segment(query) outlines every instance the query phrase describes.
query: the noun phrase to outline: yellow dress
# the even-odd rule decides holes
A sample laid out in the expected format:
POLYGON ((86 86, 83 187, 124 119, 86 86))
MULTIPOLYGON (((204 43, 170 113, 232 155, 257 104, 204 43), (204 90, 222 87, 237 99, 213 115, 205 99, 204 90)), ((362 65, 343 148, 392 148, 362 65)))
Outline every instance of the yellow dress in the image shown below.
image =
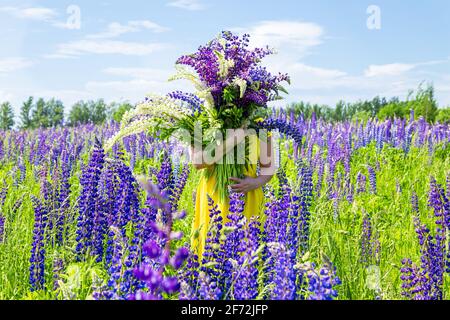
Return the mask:
MULTIPOLYGON (((227 221, 227 216, 229 213, 229 201, 224 202, 219 200, 219 196, 217 191, 214 191, 215 183, 215 179, 213 176, 208 179, 202 174, 196 193, 195 214, 192 227, 191 242, 191 247, 201 260, 203 254, 206 237, 208 232, 210 217, 208 198, 208 194, 212 199, 222 213, 223 223, 227 221)), ((264 197, 262 189, 261 187, 246 194, 245 199, 245 205, 243 213, 248 220, 254 216, 260 216, 263 211, 264 203, 264 197)), ((258 158, 259 158, 260 151, 259 140, 255 135, 255 139, 250 139, 250 155, 255 151, 258 158)), ((251 164, 248 169, 244 173, 245 175, 253 178, 257 177, 256 164, 251 164)))

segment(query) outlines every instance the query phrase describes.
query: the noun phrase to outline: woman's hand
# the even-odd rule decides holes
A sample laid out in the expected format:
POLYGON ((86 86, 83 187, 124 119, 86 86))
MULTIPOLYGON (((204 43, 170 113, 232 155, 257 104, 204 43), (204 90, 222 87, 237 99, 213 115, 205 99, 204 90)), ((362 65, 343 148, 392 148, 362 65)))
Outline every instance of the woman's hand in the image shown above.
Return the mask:
POLYGON ((257 189, 261 187, 262 186, 260 181, 261 180, 257 178, 245 177, 244 179, 234 178, 230 178, 231 182, 232 181, 236 183, 231 185, 230 186, 233 192, 246 194, 247 193, 257 189))

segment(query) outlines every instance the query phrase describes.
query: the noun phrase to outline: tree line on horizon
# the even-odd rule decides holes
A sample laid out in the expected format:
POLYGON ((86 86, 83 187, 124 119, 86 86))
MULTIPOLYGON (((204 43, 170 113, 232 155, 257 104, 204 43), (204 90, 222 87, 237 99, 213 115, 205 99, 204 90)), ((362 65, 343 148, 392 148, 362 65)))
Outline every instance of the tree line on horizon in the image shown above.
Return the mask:
POLYGON ((311 118, 313 114, 318 118, 333 122, 352 120, 366 121, 375 118, 382 120, 390 118, 408 118, 413 114, 416 119, 422 117, 430 123, 450 123, 450 106, 443 108, 439 108, 435 97, 433 85, 428 85, 424 88, 421 84, 416 91, 410 91, 405 101, 395 97, 389 99, 377 96, 371 100, 360 101, 353 103, 348 103, 340 100, 333 108, 327 105, 312 104, 303 102, 293 103, 287 107, 287 111, 306 118, 311 118))
POLYGON ((113 120, 120 122, 124 113, 134 107, 128 102, 114 102, 107 104, 103 99, 86 101, 81 100, 74 104, 67 115, 65 115, 65 106, 61 101, 54 98, 47 100, 39 98, 30 97, 22 103, 18 117, 20 121, 16 123, 14 111, 13 107, 10 102, 4 102, 0 104, 0 130, 11 130, 17 123, 17 128, 23 129, 50 128, 65 126, 75 126, 88 123, 101 124, 109 120, 113 120))
MULTIPOLYGON (((388 118, 409 118, 413 111, 416 118, 423 117, 429 122, 450 123, 450 106, 439 109, 435 98, 433 85, 429 85, 424 88, 421 84, 416 92, 410 91, 405 101, 396 97, 389 99, 377 96, 371 100, 360 101, 352 103, 339 101, 334 108, 327 105, 312 104, 305 102, 292 103, 286 107, 287 112, 310 119, 313 115, 318 118, 333 122, 352 120, 366 121, 373 118, 384 120, 388 118)), ((90 123, 101 124, 109 120, 120 122, 124 113, 134 107, 130 102, 114 102, 107 104, 103 99, 87 101, 80 101, 74 104, 66 117, 65 112, 65 106, 61 101, 54 98, 47 100, 40 98, 29 97, 21 106, 19 114, 19 122, 17 128, 24 129, 49 128, 64 126, 73 126, 90 123)), ((16 123, 12 104, 4 101, 0 106, 0 130, 11 130, 16 123)))

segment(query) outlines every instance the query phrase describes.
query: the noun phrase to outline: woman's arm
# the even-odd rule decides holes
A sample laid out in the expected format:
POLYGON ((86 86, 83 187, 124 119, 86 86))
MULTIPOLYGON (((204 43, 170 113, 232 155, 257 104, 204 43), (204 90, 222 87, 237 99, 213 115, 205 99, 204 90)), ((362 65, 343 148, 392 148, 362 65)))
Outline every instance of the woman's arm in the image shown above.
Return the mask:
POLYGON ((192 163, 197 170, 204 169, 210 167, 216 163, 220 162, 223 158, 223 156, 234 150, 235 146, 236 146, 243 142, 247 134, 246 130, 242 129, 237 129, 230 132, 233 133, 227 137, 224 144, 222 143, 215 148, 215 154, 216 155, 212 156, 207 152, 202 149, 197 150, 195 147, 191 147, 192 163))
POLYGON ((247 193, 254 190, 258 189, 270 182, 275 173, 275 164, 273 160, 274 156, 274 151, 272 147, 272 143, 271 138, 268 138, 267 142, 260 141, 261 152, 260 155, 260 172, 259 176, 255 178, 247 177, 243 179, 235 178, 230 178, 231 181, 235 182, 235 184, 231 185, 231 189, 235 192, 242 193, 247 193))

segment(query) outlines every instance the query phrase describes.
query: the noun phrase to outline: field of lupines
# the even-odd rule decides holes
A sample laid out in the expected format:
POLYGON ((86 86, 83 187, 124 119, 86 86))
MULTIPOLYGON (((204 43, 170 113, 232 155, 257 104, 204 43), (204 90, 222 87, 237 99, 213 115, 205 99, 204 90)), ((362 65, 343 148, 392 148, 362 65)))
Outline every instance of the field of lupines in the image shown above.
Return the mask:
POLYGON ((329 123, 314 119, 306 120, 278 112, 262 125, 266 128, 280 131, 284 137, 280 144, 280 170, 265 190, 266 208, 264 217, 247 222, 241 214, 243 202, 240 194, 232 194, 228 223, 222 226, 220 213, 210 200, 211 224, 203 258, 190 254, 189 239, 198 174, 184 159, 171 156, 178 153, 175 145, 156 141, 143 134, 126 138, 109 153, 104 152, 103 143, 119 129, 117 124, 29 131, 0 132, 0 299, 351 299, 450 299, 450 129, 449 125, 429 124, 422 119, 329 123))

